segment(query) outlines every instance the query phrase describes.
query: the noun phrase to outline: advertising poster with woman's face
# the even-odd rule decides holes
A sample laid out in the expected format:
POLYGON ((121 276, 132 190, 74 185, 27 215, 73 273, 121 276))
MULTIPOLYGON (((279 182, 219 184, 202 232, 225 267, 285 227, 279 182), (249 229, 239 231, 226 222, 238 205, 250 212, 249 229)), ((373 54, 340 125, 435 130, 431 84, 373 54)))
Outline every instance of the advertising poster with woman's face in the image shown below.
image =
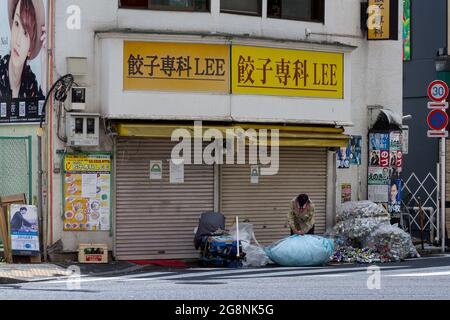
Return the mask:
POLYGON ((47 31, 46 22, 47 0, 1 0, 0 5, 0 123, 10 123, 39 122, 42 115, 42 109, 46 91, 47 49, 47 31))

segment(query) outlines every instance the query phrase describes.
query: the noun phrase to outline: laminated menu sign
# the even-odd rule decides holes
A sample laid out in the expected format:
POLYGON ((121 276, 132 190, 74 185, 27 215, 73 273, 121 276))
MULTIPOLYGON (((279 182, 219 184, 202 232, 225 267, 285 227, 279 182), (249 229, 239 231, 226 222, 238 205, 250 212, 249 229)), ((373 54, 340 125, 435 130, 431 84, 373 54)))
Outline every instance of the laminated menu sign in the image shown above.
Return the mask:
POLYGON ((111 226, 110 222, 111 204, 111 156, 108 154, 89 154, 85 155, 66 155, 64 158, 64 194, 63 204, 64 208, 64 231, 109 231, 111 226))

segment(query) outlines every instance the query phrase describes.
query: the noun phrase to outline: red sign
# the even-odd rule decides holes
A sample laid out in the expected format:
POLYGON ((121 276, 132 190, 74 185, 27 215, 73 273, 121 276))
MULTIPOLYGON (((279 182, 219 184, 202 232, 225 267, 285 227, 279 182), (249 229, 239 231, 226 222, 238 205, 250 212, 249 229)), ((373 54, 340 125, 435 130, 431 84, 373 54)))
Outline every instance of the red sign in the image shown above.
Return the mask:
POLYGON ((449 94, 449 89, 447 85, 444 81, 439 80, 435 80, 429 85, 428 90, 428 95, 430 99, 436 102, 440 102, 446 100, 449 94))
POLYGON ((380 166, 383 167, 389 167, 389 163, 390 157, 389 151, 385 150, 382 150, 380 153, 380 166))
POLYGON ((447 127, 449 120, 447 113, 444 110, 438 109, 434 110, 432 110, 429 114, 427 120, 429 127, 433 130, 437 131, 445 129, 447 127))
POLYGON ((397 151, 397 160, 396 167, 398 168, 402 168, 403 164, 403 155, 402 151, 397 151))

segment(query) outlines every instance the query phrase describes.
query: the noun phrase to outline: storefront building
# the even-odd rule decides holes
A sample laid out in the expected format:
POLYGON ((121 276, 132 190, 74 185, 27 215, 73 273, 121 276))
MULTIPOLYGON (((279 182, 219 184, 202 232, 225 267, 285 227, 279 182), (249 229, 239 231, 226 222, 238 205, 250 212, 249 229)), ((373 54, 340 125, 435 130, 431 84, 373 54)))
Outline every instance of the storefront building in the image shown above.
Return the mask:
POLYGON ((151 1, 141 1, 146 9, 139 9, 139 1, 114 1, 100 0, 79 6, 81 20, 80 29, 67 31, 67 9, 71 1, 56 2, 55 74, 63 74, 74 71, 72 62, 76 59, 87 67, 75 77, 77 84, 86 88, 86 118, 100 114, 99 146, 73 148, 55 139, 48 172, 53 185, 50 196, 49 217, 52 222, 48 243, 62 239, 65 251, 75 251, 80 243, 91 242, 107 243, 118 260, 196 258, 193 237, 200 213, 211 210, 224 212, 229 228, 237 216, 254 224, 257 239, 264 245, 290 234, 286 218, 291 200, 300 193, 308 193, 316 206, 316 233, 323 233, 334 224, 335 213, 342 201, 342 186, 346 184, 347 197, 353 200, 367 199, 367 164, 368 106, 383 105, 400 114, 402 107, 402 41, 368 41, 360 27, 361 13, 360 1, 306 1, 304 7, 292 6, 290 1, 250 1, 246 5, 233 1, 186 1, 186 10, 181 10, 174 2, 164 7, 154 7, 151 1), (346 147, 352 135, 362 137, 360 160, 346 169, 337 168, 337 151, 346 147), (186 135, 204 138, 186 147, 192 157, 180 164, 171 161, 179 142, 170 140, 176 129, 186 135), (264 163, 260 152, 255 159, 248 155, 254 146, 250 138, 239 148, 238 139, 241 131, 254 137, 271 151, 264 163), (223 157, 211 152, 211 133, 231 138, 233 148, 227 141, 223 157), (270 136, 264 140, 266 130, 279 135, 279 157, 272 157, 275 144, 270 136), (204 156, 209 154, 217 160, 211 163, 204 156), (276 174, 263 174, 275 166, 276 174), (85 208, 85 214, 78 215, 79 208, 85 208), (238 158, 245 151, 245 160, 238 158))
MULTIPOLYGON (((43 111, 43 105, 46 93, 48 58, 46 48, 46 43, 39 41, 30 45, 35 48, 25 57, 12 57, 11 52, 16 49, 15 45, 20 39, 14 31, 12 20, 12 13, 18 8, 18 1, 3 1, 0 6, 0 19, 1 23, 0 34, 2 41, 0 49, 0 55, 2 62, 1 76, 3 80, 0 86, 0 147, 2 151, 0 155, 0 198, 24 193, 28 204, 36 204, 38 191, 37 175, 38 161, 37 132, 43 111), (20 70, 21 77, 15 80, 20 84, 20 88, 10 85, 15 82, 8 75, 13 72, 12 67, 9 63, 12 59, 13 65, 20 70)), ((47 26, 48 4, 46 0, 35 1, 33 10, 35 15, 34 24, 40 26, 35 29, 47 26)), ((31 24, 25 28, 33 28, 31 24)))

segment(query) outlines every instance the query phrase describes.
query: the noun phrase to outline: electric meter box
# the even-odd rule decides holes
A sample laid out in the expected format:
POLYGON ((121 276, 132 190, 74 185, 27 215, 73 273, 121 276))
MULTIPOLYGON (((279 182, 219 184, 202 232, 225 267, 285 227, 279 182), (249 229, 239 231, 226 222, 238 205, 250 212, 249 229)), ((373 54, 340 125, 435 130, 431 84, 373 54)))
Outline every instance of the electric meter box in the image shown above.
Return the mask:
POLYGON ((80 147, 85 146, 87 147, 92 146, 99 146, 99 130, 100 116, 99 114, 79 113, 66 113, 66 130, 67 142, 68 146, 80 147))
POLYGON ((71 90, 69 102, 69 109, 72 110, 82 111, 86 110, 86 88, 84 87, 72 87, 71 90))

